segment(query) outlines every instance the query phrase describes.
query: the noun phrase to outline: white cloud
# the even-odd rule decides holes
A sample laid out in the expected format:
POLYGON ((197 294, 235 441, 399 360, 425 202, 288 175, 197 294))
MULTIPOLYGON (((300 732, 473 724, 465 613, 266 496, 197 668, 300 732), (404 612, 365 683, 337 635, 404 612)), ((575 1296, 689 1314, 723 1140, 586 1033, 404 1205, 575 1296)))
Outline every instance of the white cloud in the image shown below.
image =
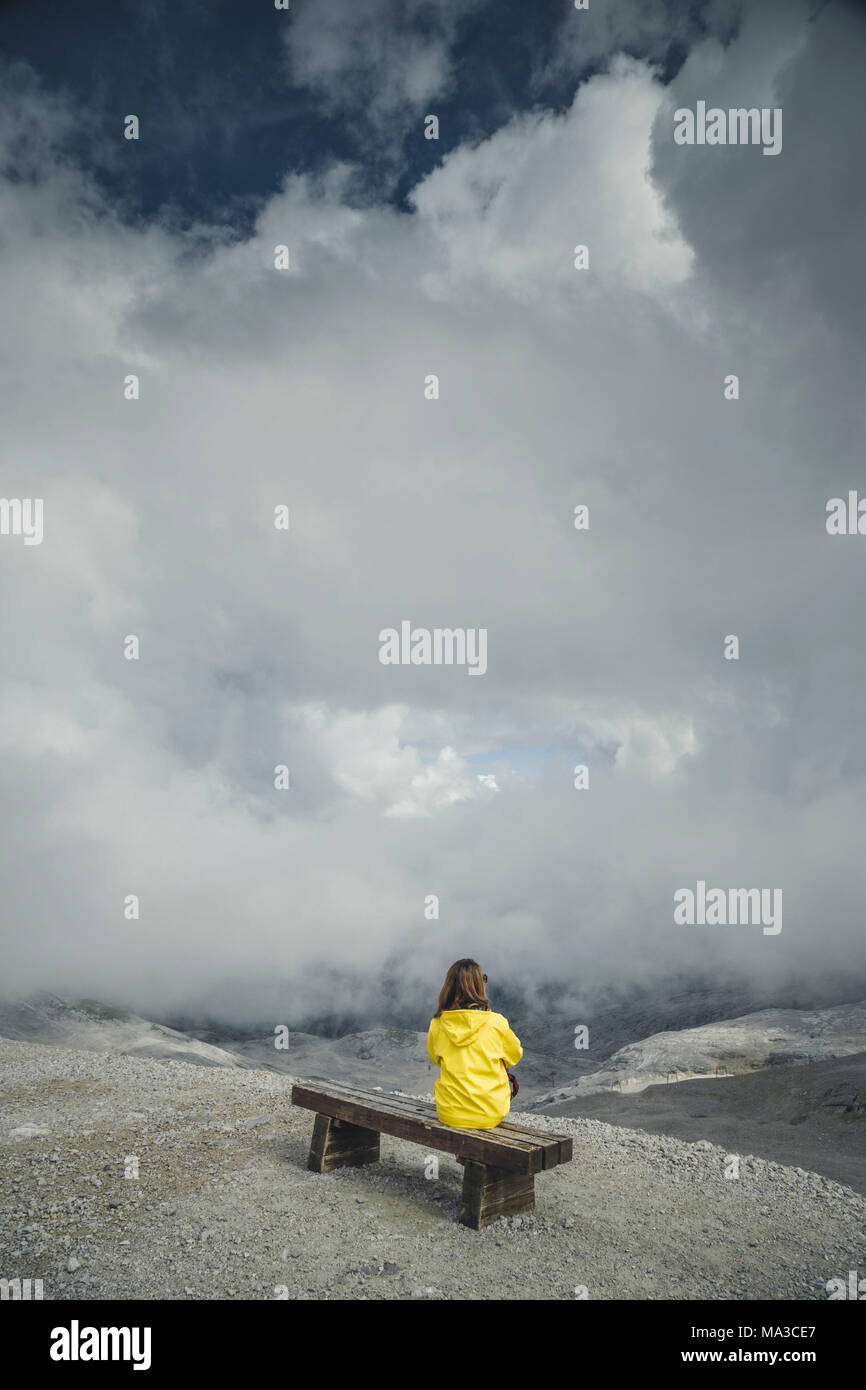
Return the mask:
MULTIPOLYGON (((862 890, 857 838, 866 787, 863 654, 854 640, 866 595, 860 553, 823 533, 824 500, 856 484, 860 385, 851 368, 854 313, 827 318, 802 307, 856 300, 861 258, 845 205, 811 207, 810 183, 857 192, 858 128, 834 145, 826 126, 848 102, 861 31, 823 11, 779 79, 804 131, 823 129, 824 162, 792 136, 778 161, 673 164, 662 134, 662 85, 632 60, 590 80, 568 112, 519 118, 478 149, 457 151, 417 189, 415 213, 347 205, 347 170, 321 180, 289 178, 245 245, 188 244, 180 234, 121 226, 67 161, 52 159, 49 114, 37 181, 0 180, 0 291, 23 328, 4 364, 5 495, 45 497, 45 543, 25 549, 2 537, 0 634, 9 684, 2 708, 4 799, 15 809, 1 848, 6 882, 5 978, 173 1004, 219 999, 229 1009, 330 1005, 322 962, 373 975, 396 958, 427 979, 468 948, 494 955, 499 977, 627 982, 698 969, 771 981, 859 966, 862 890), (768 952, 732 935, 684 939, 667 913, 674 888, 697 878, 785 887, 785 930, 768 952), (474 681, 455 668, 382 668, 377 633, 407 617, 420 624, 488 628, 488 674, 474 681), (537 776, 509 776, 509 746, 540 754, 537 776), (576 240, 593 249, 593 276, 582 283, 569 261, 576 240), (141 401, 124 402, 121 384, 131 362, 141 367, 141 401), (425 935, 423 897, 435 891, 448 909, 425 935), (731 363, 745 386, 736 408, 720 398, 731 363), (591 792, 572 789, 572 766, 590 752, 591 792), (795 276, 764 278, 781 240, 795 276), (120 904, 129 892, 142 894, 142 923, 125 923, 120 904), (721 641, 732 630, 742 637, 742 661, 725 663, 721 641), (288 242, 295 269, 273 270, 273 244, 288 242), (273 507, 291 505, 291 531, 273 531, 273 507), (292 768, 291 792, 273 790, 274 765, 292 768), (141 636, 141 661, 123 661, 125 634, 141 636), (440 374, 441 400, 424 401, 426 373, 440 374), (590 531, 573 530, 577 502, 591 506, 590 531), (809 221, 805 241, 790 214, 794 199, 809 221), (729 238, 750 251, 735 263, 723 253, 729 238)), ((714 56, 733 86, 758 63, 749 33, 714 56)), ((11 97, 0 113, 8 152, 22 131, 11 97)))
POLYGON ((385 815, 401 818, 430 815, 460 802, 480 798, 492 786, 474 775, 468 763, 450 746, 442 747, 433 759, 425 760, 417 747, 402 741, 401 732, 409 711, 405 706, 390 706, 367 712, 329 712, 320 707, 298 712, 321 756, 326 769, 335 782, 357 800, 379 803, 385 815))
POLYGON ((449 92, 454 79, 451 49, 459 26, 480 4, 480 0, 353 0, 350 6, 342 0, 319 0, 295 13, 285 37, 291 82, 311 88, 329 111, 347 112, 359 127, 373 124, 386 139, 402 131, 404 121, 424 115, 430 101, 449 92))
POLYGON ((649 177, 652 126, 665 95, 643 64, 619 57, 608 76, 600 75, 580 88, 569 111, 558 117, 542 111, 519 117, 478 146, 458 148, 413 191, 412 203, 436 235, 446 267, 429 271, 424 282, 433 293, 463 292, 482 281, 537 306, 539 298, 559 303, 564 314, 579 312, 585 296, 609 293, 617 284, 657 293, 688 279, 693 257, 649 177), (575 270, 573 249, 577 244, 588 246, 590 271, 575 270))
POLYGON ((627 724, 620 732, 620 743, 615 756, 615 762, 618 769, 630 773, 646 773, 652 776, 669 776, 675 772, 681 759, 687 756, 693 756, 697 750, 697 743, 693 727, 689 722, 683 721, 665 729, 650 719, 639 718, 632 724, 627 724))

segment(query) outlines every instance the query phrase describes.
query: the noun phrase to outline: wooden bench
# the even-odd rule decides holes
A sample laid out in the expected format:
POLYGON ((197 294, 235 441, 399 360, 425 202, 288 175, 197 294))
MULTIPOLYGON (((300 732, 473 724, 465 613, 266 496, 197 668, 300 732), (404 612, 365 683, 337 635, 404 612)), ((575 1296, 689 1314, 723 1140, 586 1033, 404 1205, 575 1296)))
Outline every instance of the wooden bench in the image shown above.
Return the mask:
POLYGON ((355 1166, 379 1161, 381 1134, 387 1134, 463 1158, 464 1174, 459 1221, 478 1231, 501 1216, 534 1208, 534 1174, 572 1160, 572 1138, 538 1131, 504 1121, 493 1130, 456 1129, 439 1122, 433 1103, 330 1081, 320 1086, 300 1083, 292 1087, 291 1099, 295 1105, 317 1112, 307 1168, 323 1174, 341 1166, 355 1166))

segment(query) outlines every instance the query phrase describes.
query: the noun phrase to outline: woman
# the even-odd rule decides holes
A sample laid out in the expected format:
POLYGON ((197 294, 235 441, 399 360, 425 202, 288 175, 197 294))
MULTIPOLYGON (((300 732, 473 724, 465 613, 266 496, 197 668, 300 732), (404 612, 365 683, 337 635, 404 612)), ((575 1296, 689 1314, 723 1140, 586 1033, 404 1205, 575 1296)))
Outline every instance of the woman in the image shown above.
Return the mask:
POLYGON ((503 1016, 492 1011, 486 992, 486 977, 475 960, 466 958, 457 961, 449 968, 428 1033, 427 1048, 430 1060, 442 1070, 434 1089, 438 1119, 444 1124, 459 1128, 483 1129, 497 1126, 509 1112, 513 1085, 516 1093, 517 1083, 506 1070, 522 1059, 522 1046, 503 1016))

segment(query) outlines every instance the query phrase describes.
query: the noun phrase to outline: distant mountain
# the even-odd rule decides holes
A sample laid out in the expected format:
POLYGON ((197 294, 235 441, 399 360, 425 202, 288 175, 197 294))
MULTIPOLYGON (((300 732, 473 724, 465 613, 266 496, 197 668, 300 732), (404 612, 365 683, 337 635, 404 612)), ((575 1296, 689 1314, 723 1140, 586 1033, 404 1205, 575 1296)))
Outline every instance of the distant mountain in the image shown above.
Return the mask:
MULTIPOLYGON (((287 1048, 278 1047, 275 1034, 246 1038, 236 1032, 223 1036, 211 1026, 200 1031, 208 1038, 197 1037, 195 1028, 182 1032, 93 999, 69 1000, 46 992, 24 999, 0 1001, 0 1037, 76 1049, 186 1061, 205 1066, 272 1070, 307 1079, 332 1079, 411 1094, 431 1094, 438 1072, 431 1067, 426 1050, 426 1032, 393 1027, 370 1028, 333 1039, 290 1029, 287 1048)), ((559 1082, 571 1082, 576 1068, 568 1055, 558 1060, 532 1049, 520 1066, 521 1099, 544 1093, 559 1082)))
MULTIPOLYGON (((598 1031, 590 1024, 592 1049, 576 1050, 571 1024, 530 1036, 523 1032, 524 1056, 517 1071, 522 1108, 539 1109, 595 1095, 638 1092, 650 1087, 697 1078, 747 1074, 762 1069, 844 1057, 866 1052, 866 1005, 866 1001, 819 1009, 766 1009, 689 1028, 659 1031, 623 1046, 602 1061, 597 1057, 598 1031)), ((44 993, 28 999, 0 1002, 0 1037, 86 1050, 191 1062, 203 1066, 271 1070, 306 1079, 332 1079, 416 1095, 431 1094, 438 1074, 427 1059, 426 1032, 396 1027, 372 1027, 336 1038, 290 1030, 285 1049, 274 1034, 256 1037, 223 1036, 213 1029, 180 1031, 94 1000, 71 1000, 44 993)))
MULTIPOLYGON (((426 1051, 426 1032, 392 1027, 378 1027, 348 1034, 337 1039, 290 1030, 288 1049, 277 1049, 273 1035, 245 1041, 230 1040, 231 1050, 249 1066, 277 1070, 310 1080, 331 1078, 364 1086, 398 1090, 415 1095, 431 1093, 439 1071, 431 1066, 426 1051)), ((572 1081, 575 1069, 567 1055, 564 1061, 532 1050, 519 1065, 520 1097, 543 1093, 558 1081, 572 1081)))
POLYGON ((15 1040, 33 1042, 88 1051, 106 1052, 188 1062, 204 1066, 221 1067, 247 1067, 252 1065, 234 1053, 198 1040, 186 1034, 94 1000, 71 1000, 47 993, 40 993, 29 998, 0 1001, 0 1036, 15 1040))
POLYGON ((866 1001, 817 1010, 768 1009, 694 1028, 660 1032, 619 1049, 599 1067, 566 1086, 556 1088, 534 1102, 534 1109, 607 1091, 634 1092, 649 1086, 715 1075, 735 1075, 776 1066, 845 1057, 866 1051, 866 1001))

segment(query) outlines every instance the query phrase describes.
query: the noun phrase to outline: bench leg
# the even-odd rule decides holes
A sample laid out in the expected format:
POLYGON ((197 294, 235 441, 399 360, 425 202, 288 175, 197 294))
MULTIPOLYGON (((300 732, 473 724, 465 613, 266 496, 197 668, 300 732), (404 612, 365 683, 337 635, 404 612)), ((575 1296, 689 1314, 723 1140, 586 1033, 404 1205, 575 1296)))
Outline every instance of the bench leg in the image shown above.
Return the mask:
POLYGON ((380 1156, 380 1135, 375 1131, 348 1123, 322 1114, 316 1114, 308 1163, 309 1170, 324 1173, 341 1166, 356 1166, 378 1161, 380 1156))
POLYGON ((467 1158, 463 1162, 464 1174, 459 1222, 473 1229, 481 1230, 499 1217, 534 1208, 534 1175, 516 1174, 510 1171, 476 1162, 467 1158))

